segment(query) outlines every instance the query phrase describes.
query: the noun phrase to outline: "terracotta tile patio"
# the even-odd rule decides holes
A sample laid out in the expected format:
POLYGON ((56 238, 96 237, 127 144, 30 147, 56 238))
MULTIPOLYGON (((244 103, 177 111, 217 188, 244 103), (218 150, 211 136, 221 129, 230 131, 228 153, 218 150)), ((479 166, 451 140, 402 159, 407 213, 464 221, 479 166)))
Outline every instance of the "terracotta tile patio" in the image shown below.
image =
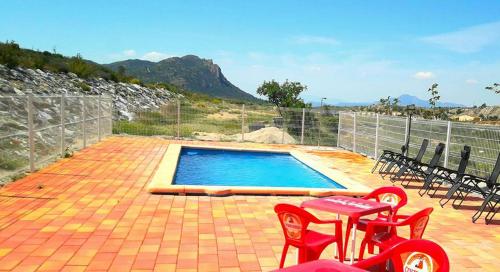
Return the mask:
MULTIPOLYGON (((277 267, 283 243, 281 230, 272 208, 277 202, 299 203, 308 197, 233 196, 225 197, 159 195, 147 194, 146 186, 161 158, 171 141, 155 138, 112 137, 75 154, 73 158, 61 160, 39 171, 0 189, 0 271, 131 271, 268 271, 277 267)), ((410 204, 400 212, 406 214, 431 205, 435 209, 424 237, 436 241, 444 247, 450 258, 453 271, 498 271, 500 243, 500 229, 498 225, 485 226, 482 220, 476 224, 471 223, 472 209, 455 210, 449 206, 440 209, 437 199, 421 198, 414 189, 408 189, 410 204)), ((373 161, 352 153, 343 151, 313 152, 332 167, 347 172, 354 178, 373 188, 391 183, 369 173, 373 161)), ((331 258, 333 249, 328 247, 322 258, 331 258)), ((287 266, 295 261, 293 249, 288 257, 287 266)), ((478 201, 466 203, 466 208, 479 205, 478 201)), ((297 148, 301 147, 264 145, 275 148, 297 148)), ((210 143, 214 145, 242 145, 235 143, 210 143)), ((251 147, 264 146, 256 144, 243 144, 251 147)))

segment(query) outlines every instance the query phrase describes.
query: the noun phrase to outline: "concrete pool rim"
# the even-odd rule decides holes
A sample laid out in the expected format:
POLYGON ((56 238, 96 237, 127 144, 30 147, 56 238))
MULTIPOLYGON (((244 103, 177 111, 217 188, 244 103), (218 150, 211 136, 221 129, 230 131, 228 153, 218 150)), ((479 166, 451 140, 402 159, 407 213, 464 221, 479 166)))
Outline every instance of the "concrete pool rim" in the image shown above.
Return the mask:
POLYGON ((196 145, 188 144, 170 144, 157 167, 152 179, 148 185, 147 189, 150 193, 159 194, 200 195, 210 195, 217 196, 236 195, 240 194, 247 195, 283 195, 314 196, 318 197, 336 195, 359 196, 365 195, 372 190, 368 187, 363 185, 355 181, 344 173, 340 171, 330 168, 320 161, 315 160, 313 156, 304 152, 297 150, 285 150, 254 148, 219 146, 196 145), (275 187, 253 186, 244 186, 182 185, 174 184, 175 175, 182 147, 206 149, 258 152, 267 152, 288 154, 309 167, 334 181, 345 187, 345 189, 337 188, 315 188, 293 187, 275 187))

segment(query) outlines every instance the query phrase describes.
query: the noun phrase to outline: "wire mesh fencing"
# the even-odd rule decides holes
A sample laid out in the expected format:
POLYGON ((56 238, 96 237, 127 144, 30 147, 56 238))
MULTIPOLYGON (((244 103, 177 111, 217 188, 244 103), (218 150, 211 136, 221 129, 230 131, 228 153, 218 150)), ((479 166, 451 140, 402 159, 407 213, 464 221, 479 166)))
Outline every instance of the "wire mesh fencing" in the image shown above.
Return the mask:
POLYGON ((129 113, 127 117, 118 118, 113 125, 113 133, 122 134, 150 136, 155 135, 173 138, 208 141, 220 141, 251 142, 273 144, 296 144, 328 146, 336 146, 337 142, 338 114, 325 110, 319 110, 296 108, 279 108, 266 105, 231 103, 223 101, 192 101, 182 99, 167 102, 159 108, 138 109, 128 108, 129 113))
POLYGON ((385 150, 400 152, 402 147, 409 136, 409 157, 415 156, 419 149, 423 140, 428 139, 429 145, 422 161, 429 162, 433 155, 435 147, 440 143, 446 144, 446 149, 440 159, 440 165, 453 169, 457 169, 460 159, 460 153, 465 144, 471 147, 471 156, 467 170, 468 173, 483 176, 490 174, 493 168, 500 150, 500 127, 496 126, 484 125, 436 120, 412 119, 410 123, 409 118, 368 113, 339 112, 339 147, 376 158, 385 150))
POLYGON ((33 171, 40 168, 57 157, 63 157, 75 150, 80 149, 98 141, 102 138, 111 134, 112 118, 111 112, 112 106, 112 101, 110 97, 90 96, 37 96, 30 95, 26 96, 0 96, 0 180, 6 180, 11 176, 26 170, 33 171))

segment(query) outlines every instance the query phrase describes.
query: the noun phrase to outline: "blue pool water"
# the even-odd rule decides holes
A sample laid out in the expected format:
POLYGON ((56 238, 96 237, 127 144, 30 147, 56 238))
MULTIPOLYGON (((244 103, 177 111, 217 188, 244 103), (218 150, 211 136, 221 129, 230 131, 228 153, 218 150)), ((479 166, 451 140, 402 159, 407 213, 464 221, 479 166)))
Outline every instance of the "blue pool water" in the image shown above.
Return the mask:
POLYGON ((327 188, 339 188, 344 189, 346 188, 299 161, 289 154, 283 153, 259 152, 237 151, 217 149, 207 149, 189 148, 183 147, 181 151, 176 173, 174 180, 174 184, 186 185, 196 185, 241 186, 255 186, 288 187, 327 188))

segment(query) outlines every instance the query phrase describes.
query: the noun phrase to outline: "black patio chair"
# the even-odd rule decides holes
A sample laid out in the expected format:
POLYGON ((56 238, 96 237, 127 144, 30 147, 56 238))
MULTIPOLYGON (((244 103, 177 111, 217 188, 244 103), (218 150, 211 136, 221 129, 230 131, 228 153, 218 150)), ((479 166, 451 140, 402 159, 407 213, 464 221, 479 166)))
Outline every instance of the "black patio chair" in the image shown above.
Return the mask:
POLYGON ((454 196, 453 207, 460 207, 463 202, 470 193, 475 193, 480 195, 485 199, 487 199, 497 186, 497 180, 500 173, 500 152, 499 154, 494 167, 492 171, 491 175, 486 178, 477 177, 473 175, 465 174, 462 180, 458 183, 453 185, 448 192, 444 198, 440 202, 441 206, 443 206, 454 196), (442 203, 443 200, 446 200, 446 202, 442 203))
POLYGON ((500 208, 500 205, 497 209, 497 206, 500 202, 500 186, 497 182, 491 190, 490 188, 490 192, 488 195, 484 200, 482 204, 478 210, 472 217, 472 221, 475 223, 480 217, 486 208, 489 208, 489 210, 485 217, 485 223, 488 224, 493 220, 493 218, 500 208))
MULTIPOLYGON (((407 161, 412 159, 411 158, 407 156, 401 155, 394 161, 389 164, 384 170, 380 169, 379 172, 382 177, 388 176, 389 174, 392 178, 394 175, 399 176, 403 175, 408 169, 405 165, 406 160, 407 161), (399 168, 398 172, 395 171, 399 168)), ((425 139, 424 138, 421 145, 417 155, 413 160, 417 161, 421 161, 429 144, 429 140, 425 139)))
POLYGON ((408 170, 407 173, 401 182, 404 187, 407 187, 411 181, 418 181, 421 177, 424 181, 424 183, 435 178, 435 170, 439 163, 441 157, 445 149, 445 143, 440 143, 435 147, 435 152, 428 164, 417 161, 412 160, 408 160, 407 163, 408 170), (411 178, 409 180, 408 178, 411 174, 411 178))
POLYGON ((402 175, 407 173, 408 169, 408 162, 410 161, 417 162, 421 162, 426 150, 429 143, 429 139, 424 139, 420 147, 418 154, 413 159, 406 156, 400 156, 399 158, 394 164, 391 169, 386 170, 387 174, 391 175, 391 181, 394 183, 397 179, 401 178, 402 175), (396 173, 395 169, 399 169, 396 173))
POLYGON ((457 170, 454 170, 447 168, 439 166, 436 167, 435 174, 433 179, 427 179, 419 191, 419 195, 422 196, 426 193, 431 197, 434 197, 436 193, 441 187, 445 183, 452 185, 460 182, 465 172, 470 156, 471 149, 470 146, 465 145, 463 149, 460 154, 461 158, 457 170), (430 194, 430 190, 434 190, 432 194, 430 194))
POLYGON ((380 163, 383 163, 380 167, 380 171, 389 163, 397 161, 400 157, 404 155, 406 150, 406 146, 404 145, 402 146, 401 147, 401 153, 396 152, 391 150, 383 150, 383 152, 379 157, 371 171, 372 174, 377 168, 380 163))

